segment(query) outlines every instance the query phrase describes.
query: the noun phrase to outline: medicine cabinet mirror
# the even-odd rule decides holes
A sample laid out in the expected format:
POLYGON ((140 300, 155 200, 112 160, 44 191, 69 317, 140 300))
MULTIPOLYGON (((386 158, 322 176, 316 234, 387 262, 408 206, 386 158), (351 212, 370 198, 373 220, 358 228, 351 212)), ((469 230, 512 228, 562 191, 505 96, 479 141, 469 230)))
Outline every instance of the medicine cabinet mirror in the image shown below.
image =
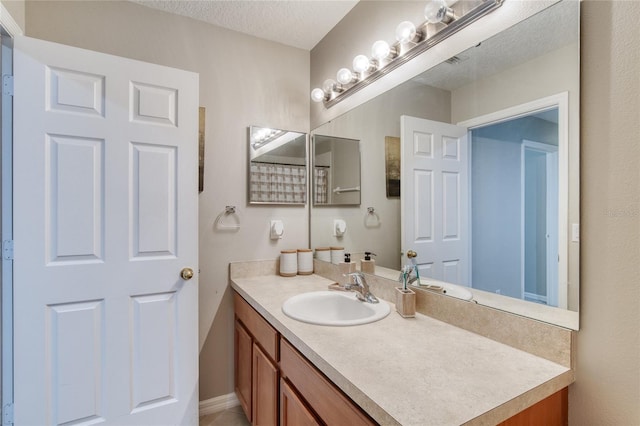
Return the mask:
POLYGON ((254 126, 249 126, 249 158, 248 195, 250 204, 279 204, 304 205, 307 201, 307 141, 306 134, 297 132, 254 126))
POLYGON ((359 205, 361 200, 360 192, 361 188, 360 140, 315 134, 312 138, 313 168, 312 181, 313 205, 318 206, 359 205))
MULTIPOLYGON (((408 261, 404 255, 410 248, 427 257, 420 263, 421 277, 467 286, 478 303, 578 330, 579 280, 579 121, 579 1, 563 0, 463 52, 451 52, 451 58, 315 129, 311 134, 361 139, 362 175, 361 208, 311 208, 311 247, 341 245, 358 261, 365 250, 376 253, 376 274, 397 280, 400 267, 408 261), (389 156, 389 141, 401 139, 401 197, 388 197, 385 164, 389 156), (340 241, 327 232, 335 219, 344 219, 348 230, 340 241), (464 169, 434 169, 432 165, 418 162, 420 157, 455 163, 464 169), (432 251, 427 242, 464 242, 455 255, 444 244, 432 251)), ((492 14, 505 12, 503 7, 492 14)))

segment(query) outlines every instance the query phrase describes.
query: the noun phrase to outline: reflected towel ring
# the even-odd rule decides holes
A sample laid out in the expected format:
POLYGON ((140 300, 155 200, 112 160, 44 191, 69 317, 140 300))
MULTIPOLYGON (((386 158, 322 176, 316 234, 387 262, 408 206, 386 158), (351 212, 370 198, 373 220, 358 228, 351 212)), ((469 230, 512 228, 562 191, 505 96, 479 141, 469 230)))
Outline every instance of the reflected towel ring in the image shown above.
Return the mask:
POLYGON ((364 218, 364 226, 367 228, 375 228, 380 227, 382 222, 379 216, 375 211, 375 207, 368 207, 367 209, 367 213, 364 218))
POLYGON ((224 211, 219 214, 216 218, 214 224, 214 228, 222 230, 236 230, 240 229, 240 219, 236 211, 236 206, 226 206, 224 211), (228 215, 232 215, 236 217, 236 222, 238 223, 232 225, 228 225, 224 223, 224 218, 228 215))

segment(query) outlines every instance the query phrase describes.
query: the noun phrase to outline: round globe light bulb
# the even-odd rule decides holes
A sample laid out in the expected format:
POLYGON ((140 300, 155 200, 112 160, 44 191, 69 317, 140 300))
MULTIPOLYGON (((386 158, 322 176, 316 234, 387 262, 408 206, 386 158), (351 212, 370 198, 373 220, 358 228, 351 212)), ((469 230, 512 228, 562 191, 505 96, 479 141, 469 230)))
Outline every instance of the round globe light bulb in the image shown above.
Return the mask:
POLYGON ((368 71, 371 65, 368 57, 364 55, 359 55, 354 58, 353 63, 353 68, 355 72, 362 73, 368 71))
POLYGON ((350 69, 346 68, 341 68, 337 73, 337 81, 342 84, 348 84, 352 82, 354 77, 353 74, 350 69))
POLYGON ((412 22, 408 21, 402 21, 397 27, 395 32, 396 38, 400 43, 405 43, 411 41, 415 38, 417 31, 415 26, 412 22))
POLYGON ((314 88, 311 92, 311 97, 312 101, 316 102, 320 102, 324 100, 325 98, 325 94, 323 90, 319 88, 314 88))
POLYGON ((425 17, 428 22, 434 24, 438 23, 443 21, 447 14, 448 7, 445 0, 432 0, 425 6, 424 13, 425 17))
POLYGON ((325 80, 322 86, 322 90, 327 94, 329 94, 333 91, 336 84, 336 83, 337 82, 332 79, 328 79, 326 80, 325 80))
POLYGON ((389 45, 386 41, 378 40, 373 44, 372 49, 372 57, 378 60, 382 60, 389 56, 391 50, 389 45))

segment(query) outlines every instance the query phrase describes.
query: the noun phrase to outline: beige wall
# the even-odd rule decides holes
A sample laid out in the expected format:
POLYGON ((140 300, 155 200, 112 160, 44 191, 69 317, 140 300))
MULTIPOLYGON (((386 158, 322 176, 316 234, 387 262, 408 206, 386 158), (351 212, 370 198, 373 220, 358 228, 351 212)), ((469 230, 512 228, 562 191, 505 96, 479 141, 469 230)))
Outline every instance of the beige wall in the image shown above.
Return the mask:
POLYGON ((205 190, 199 197, 200 297, 200 399, 204 400, 233 392, 233 326, 232 306, 228 285, 228 262, 236 260, 275 258, 281 249, 308 247, 307 207, 272 208, 247 206, 247 125, 260 125, 307 132, 309 125, 309 52, 226 30, 197 21, 161 12, 128 2, 106 1, 28 1, 26 8, 26 31, 28 36, 193 71, 200 73, 200 105, 206 107, 205 190), (217 232, 213 230, 214 219, 224 210, 226 205, 236 205, 242 228, 237 232, 217 232), (282 219, 285 226, 285 236, 275 244, 269 238, 269 221, 273 218, 282 219))
POLYGON ((569 391, 570 425, 640 425, 640 166, 640 49, 640 1, 584 1, 582 5, 581 70, 581 214, 582 224, 581 247, 581 328, 577 338, 577 358, 576 381, 569 391))

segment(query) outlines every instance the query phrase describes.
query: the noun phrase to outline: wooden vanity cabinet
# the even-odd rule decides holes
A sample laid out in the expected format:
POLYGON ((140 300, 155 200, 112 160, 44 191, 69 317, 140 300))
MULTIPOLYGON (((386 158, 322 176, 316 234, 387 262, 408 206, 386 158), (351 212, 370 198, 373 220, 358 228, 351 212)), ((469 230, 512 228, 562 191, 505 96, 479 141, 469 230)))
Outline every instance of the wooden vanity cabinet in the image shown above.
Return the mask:
POLYGON ((248 419, 251 419, 252 389, 252 339, 246 330, 237 319, 235 322, 235 331, 234 342, 235 366, 234 373, 236 394, 245 413, 248 419))
POLYGON ((281 339, 280 356, 280 365, 282 378, 292 385, 309 407, 314 411, 324 424, 331 425, 348 425, 352 426, 363 425, 373 425, 378 424, 373 421, 339 389, 321 373, 285 339, 281 339))
POLYGON ((260 315, 239 296, 235 293, 234 298, 235 320, 235 390, 242 407, 248 419, 252 425, 278 425, 279 374, 278 363, 278 352, 279 334, 260 315))
MULTIPOLYGON (((235 390, 245 413, 252 425, 312 426, 319 425, 374 425, 378 424, 328 379, 285 339, 256 311, 238 294, 234 292, 235 324, 235 390)), ((568 407, 567 387, 501 423, 499 426, 518 426, 543 424, 549 426, 561 426, 568 424, 568 407)))
POLYGON ((320 424, 311 410, 299 396, 290 384, 285 380, 281 378, 280 385, 280 422, 281 426, 319 426, 320 424))
POLYGON ((539 402, 508 419, 498 424, 498 426, 520 426, 537 425, 564 426, 568 425, 568 388, 564 388, 539 402))

